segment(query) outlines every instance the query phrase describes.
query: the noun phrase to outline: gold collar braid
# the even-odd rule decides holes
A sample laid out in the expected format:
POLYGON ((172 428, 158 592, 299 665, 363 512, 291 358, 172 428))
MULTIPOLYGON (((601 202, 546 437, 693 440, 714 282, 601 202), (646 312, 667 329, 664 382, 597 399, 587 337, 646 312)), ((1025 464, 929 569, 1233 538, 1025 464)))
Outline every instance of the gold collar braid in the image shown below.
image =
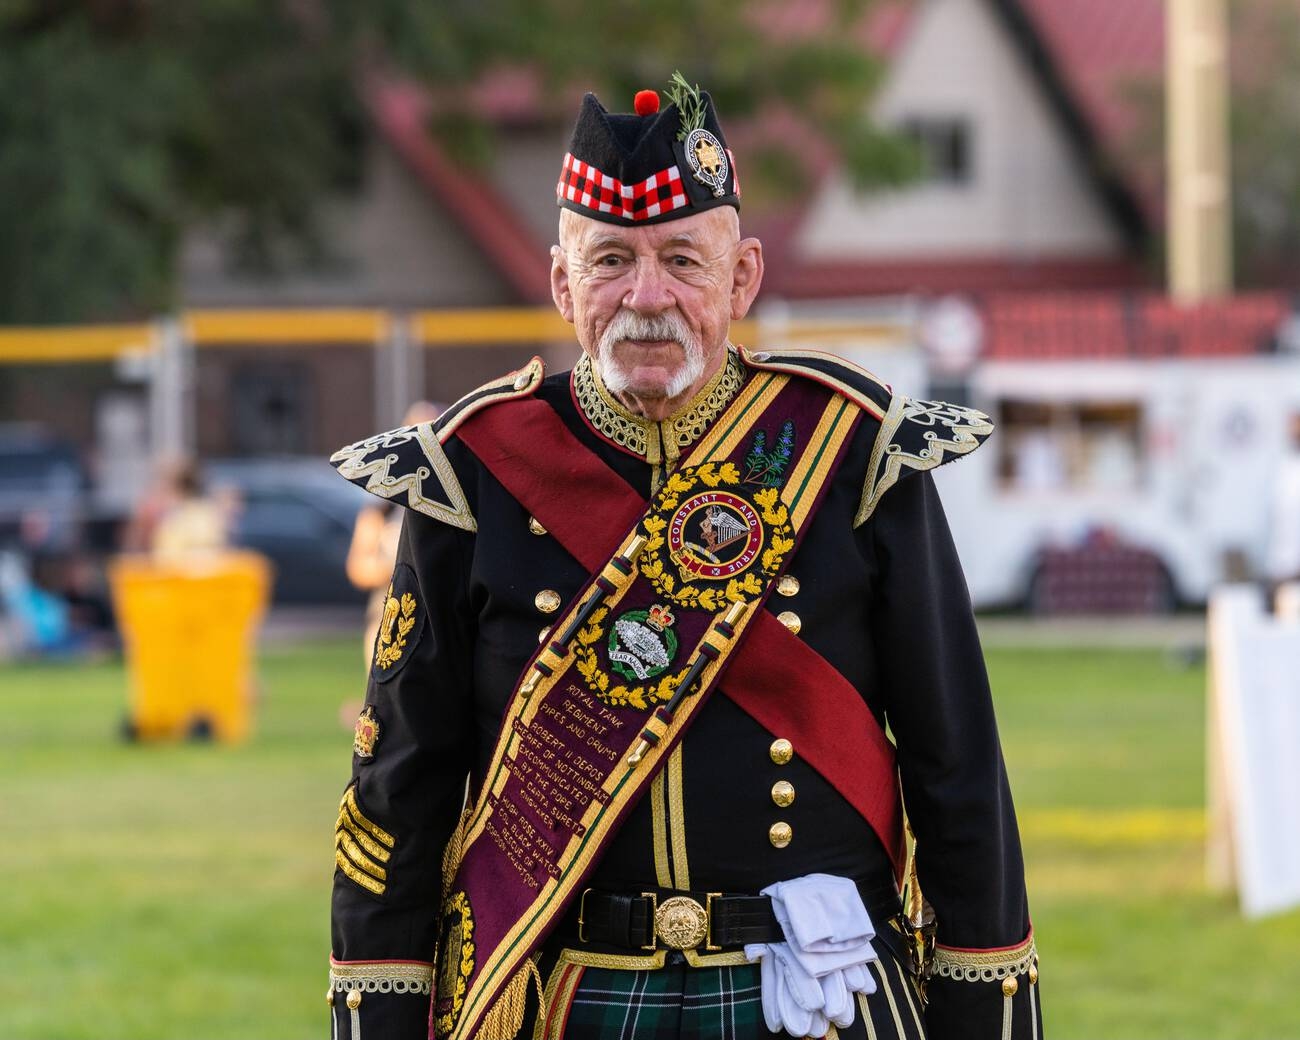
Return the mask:
POLYGON ((714 420, 732 400, 745 381, 746 371, 736 351, 728 348, 726 360, 717 373, 690 402, 664 420, 657 422, 635 415, 620 405, 604 385, 589 356, 585 353, 573 369, 573 385, 578 404, 594 428, 612 442, 642 457, 652 466, 666 465, 667 470, 674 468, 683 450, 700 438, 714 420))

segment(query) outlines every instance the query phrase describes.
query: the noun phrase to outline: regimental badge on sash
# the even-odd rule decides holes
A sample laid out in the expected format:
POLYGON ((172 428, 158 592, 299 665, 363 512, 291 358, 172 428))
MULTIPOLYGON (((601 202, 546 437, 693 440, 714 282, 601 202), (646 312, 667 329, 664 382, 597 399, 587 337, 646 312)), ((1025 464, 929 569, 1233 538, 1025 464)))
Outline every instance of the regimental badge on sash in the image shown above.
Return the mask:
POLYGON ((677 655, 678 639, 671 627, 677 619, 668 608, 660 604, 654 604, 647 610, 628 611, 615 620, 608 644, 608 651, 612 670, 629 680, 643 681, 660 675, 670 667, 677 655))

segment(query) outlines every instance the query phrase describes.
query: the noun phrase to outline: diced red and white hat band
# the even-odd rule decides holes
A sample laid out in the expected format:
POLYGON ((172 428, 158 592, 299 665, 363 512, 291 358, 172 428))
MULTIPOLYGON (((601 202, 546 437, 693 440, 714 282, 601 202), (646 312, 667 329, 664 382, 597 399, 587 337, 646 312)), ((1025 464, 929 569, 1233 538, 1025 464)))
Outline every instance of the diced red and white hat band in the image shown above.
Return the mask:
POLYGON ((690 201, 683 186, 679 168, 675 165, 659 171, 637 183, 626 184, 566 152, 557 189, 557 198, 598 212, 633 221, 649 219, 689 205, 690 201))

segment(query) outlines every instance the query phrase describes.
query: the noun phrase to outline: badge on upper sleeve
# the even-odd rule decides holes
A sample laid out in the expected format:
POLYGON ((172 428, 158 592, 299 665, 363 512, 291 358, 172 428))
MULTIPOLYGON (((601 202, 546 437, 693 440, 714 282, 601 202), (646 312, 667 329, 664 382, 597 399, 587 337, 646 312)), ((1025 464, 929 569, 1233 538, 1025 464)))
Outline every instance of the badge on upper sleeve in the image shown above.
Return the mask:
POLYGON ((409 661, 424 631, 426 611, 418 598, 419 591, 414 572, 409 565, 400 562, 396 567, 388 590, 375 644, 371 675, 378 682, 385 682, 394 677, 409 661))
POLYGON ((373 706, 367 705, 356 721, 354 732, 354 753, 358 758, 365 759, 373 758, 381 731, 380 723, 373 706))

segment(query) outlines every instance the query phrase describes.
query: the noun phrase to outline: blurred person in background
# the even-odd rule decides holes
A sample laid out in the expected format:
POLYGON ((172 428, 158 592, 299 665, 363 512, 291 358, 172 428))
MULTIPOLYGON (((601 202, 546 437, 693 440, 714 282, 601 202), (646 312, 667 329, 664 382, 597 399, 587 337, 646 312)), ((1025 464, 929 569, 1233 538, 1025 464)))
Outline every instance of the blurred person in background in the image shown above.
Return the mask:
MULTIPOLYGON (((387 598, 387 594, 396 558, 402 523, 403 511, 390 500, 363 507, 357 516, 346 562, 347 578, 358 588, 369 592, 363 641, 363 654, 368 667, 387 598)), ((435 421, 446 406, 420 400, 409 407, 403 418, 402 426, 411 426, 435 421)))
POLYGON ((978 447, 993 429, 982 412, 896 393, 865 372, 822 352, 747 352, 729 342, 730 323, 746 316, 763 278, 762 244, 739 233, 739 181, 710 97, 676 75, 666 109, 655 91, 638 92, 632 113, 611 113, 587 94, 561 167, 559 242, 551 249, 553 299, 583 348, 575 369, 547 377, 540 359, 465 396, 437 420, 372 436, 333 455, 342 476, 402 508, 403 526, 353 742, 352 774, 337 815, 329 992, 335 1038, 732 1038, 835 1035, 844 1039, 1041 1037, 1037 965, 1018 834, 975 623, 954 547, 929 470, 978 447), (902 801, 917 841, 909 871, 902 801))
MULTIPOLYGON (((390 583, 396 559, 404 511, 391 501, 382 501, 363 508, 357 515, 346 561, 346 571, 349 581, 358 588, 369 592, 362 642, 363 665, 368 670, 389 594, 390 583)), ((420 400, 411 405, 403 417, 403 426, 434 422, 446 406, 420 400)), ((344 729, 351 730, 361 705, 356 699, 343 702, 338 716, 344 729)))
POLYGON ((157 512, 148 519, 152 529, 148 535, 149 550, 157 562, 172 563, 218 553, 229 547, 231 522, 230 503, 207 492, 199 465, 194 459, 184 459, 169 465, 157 501, 149 504, 157 512))

